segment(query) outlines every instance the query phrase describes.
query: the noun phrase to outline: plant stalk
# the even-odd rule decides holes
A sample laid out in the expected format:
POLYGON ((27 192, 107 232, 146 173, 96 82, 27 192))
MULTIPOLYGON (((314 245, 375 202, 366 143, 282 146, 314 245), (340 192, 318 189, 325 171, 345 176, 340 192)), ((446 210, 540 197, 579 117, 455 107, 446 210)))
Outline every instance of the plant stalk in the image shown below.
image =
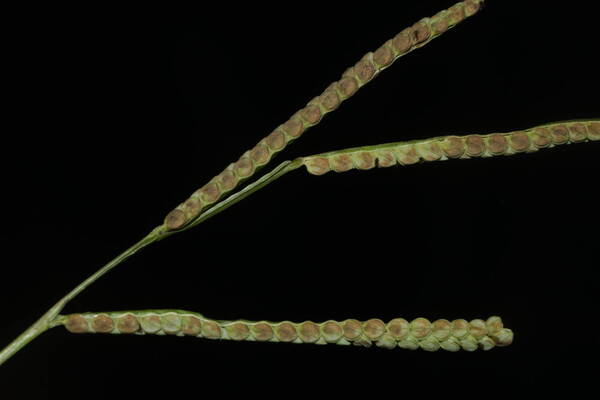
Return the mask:
POLYGON ((55 321, 67 303, 94 282, 113 268, 152 242, 156 241, 162 231, 163 227, 159 226, 141 240, 112 260, 77 286, 53 306, 41 317, 33 324, 0 352, 0 366, 22 348, 42 333, 56 325, 55 321))

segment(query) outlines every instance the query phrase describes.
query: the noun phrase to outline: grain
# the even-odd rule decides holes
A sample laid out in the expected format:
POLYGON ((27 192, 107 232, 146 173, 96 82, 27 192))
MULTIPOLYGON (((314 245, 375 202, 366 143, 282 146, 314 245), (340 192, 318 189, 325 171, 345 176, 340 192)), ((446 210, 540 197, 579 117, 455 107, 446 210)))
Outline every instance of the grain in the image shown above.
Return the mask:
POLYGON ((306 321, 301 323, 260 321, 256 322, 242 320, 236 321, 221 321, 209 319, 200 314, 181 310, 145 310, 117 312, 73 314, 61 317, 62 324, 70 331, 74 333, 152 334, 161 335, 191 336, 208 339, 225 339, 239 341, 285 342, 347 345, 351 343, 357 346, 370 347, 374 344, 378 347, 388 349, 422 349, 426 351, 436 351, 440 349, 451 351, 465 350, 473 351, 479 348, 485 350, 509 345, 513 339, 512 331, 504 327, 501 319, 495 315, 487 319, 475 319, 470 322, 462 319, 451 321, 440 319, 432 322, 424 318, 415 318, 409 323, 405 318, 395 318, 386 323, 380 319, 375 318, 364 321, 350 319, 340 322, 331 320, 320 323, 306 321))
MULTIPOLYGON (((320 95, 315 97, 283 124, 263 139, 251 150, 245 153, 228 171, 227 176, 219 175, 168 214, 165 218, 163 225, 166 232, 180 230, 193 221, 206 209, 217 202, 227 193, 233 190, 243 181, 249 178, 270 161, 274 155, 300 136, 309 128, 319 123, 326 114, 338 108, 341 103, 351 97, 363 86, 372 80, 383 70, 391 65, 400 57, 425 45, 465 19, 478 11, 483 0, 468 0, 456 4, 448 10, 441 11, 431 18, 424 18, 399 33, 393 38, 387 41, 373 52, 369 52, 355 64, 344 72, 339 80, 329 85, 320 95)), ((437 147, 421 149, 424 158, 432 161, 441 157, 441 148, 437 147)), ((419 157, 409 152, 400 162, 405 165, 416 163, 419 157)), ((369 161, 359 157, 356 167, 360 169, 370 169, 375 165, 369 161)), ((327 172, 319 168, 313 168, 313 173, 320 174, 327 172)), ((339 172, 344 166, 332 168, 339 172)))
POLYGON ((312 175, 322 175, 331 170, 338 172, 343 172, 353 169, 367 170, 372 168, 376 165, 380 167, 388 167, 396 165, 410 165, 422 162, 442 161, 450 159, 463 158, 490 157, 536 151, 545 148, 551 148, 561 144, 578 143, 594 140, 600 135, 600 122, 592 120, 573 123, 560 122, 547 124, 520 131, 482 135, 474 134, 463 136, 445 136, 408 142, 392 143, 346 149, 302 158, 302 163, 312 175))

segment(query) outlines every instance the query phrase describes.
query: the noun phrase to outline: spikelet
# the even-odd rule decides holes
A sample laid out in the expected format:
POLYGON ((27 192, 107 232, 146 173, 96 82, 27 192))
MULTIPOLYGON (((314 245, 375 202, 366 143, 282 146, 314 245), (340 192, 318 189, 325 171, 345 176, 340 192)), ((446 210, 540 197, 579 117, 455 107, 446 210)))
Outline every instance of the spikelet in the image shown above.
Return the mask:
POLYGON ((494 133, 486 135, 446 136, 408 142, 394 143, 350 149, 301 158, 302 163, 312 175, 322 175, 330 171, 343 172, 353 169, 369 170, 376 167, 388 167, 396 165, 409 165, 427 161, 436 161, 461 158, 491 157, 495 156, 534 152, 540 149, 554 147, 558 145, 600 140, 600 121, 592 120, 588 121, 562 122, 544 125, 525 130, 506 133, 494 133))
POLYGON ((509 346, 513 340, 513 332, 505 327, 498 316, 489 317, 486 321, 477 318, 469 322, 462 319, 451 321, 441 319, 431 322, 424 318, 416 318, 410 322, 402 318, 397 318, 386 323, 379 319, 370 319, 362 322, 354 319, 349 319, 340 322, 331 320, 321 323, 308 321, 297 323, 288 321, 278 322, 261 321, 255 322, 243 320, 231 321, 219 321, 206 318, 200 314, 181 310, 146 310, 118 312, 73 314, 61 317, 62 322, 69 331, 75 333, 151 334, 162 335, 191 336, 210 339, 225 339, 239 341, 254 341, 354 345, 370 347, 374 344, 379 347, 389 349, 397 348, 412 349, 457 351, 461 349, 471 351, 478 349, 489 350, 494 347, 509 346))
POLYGON ((328 86, 323 93, 313 99, 303 108, 263 139, 252 149, 244 153, 239 160, 231 164, 222 172, 205 185, 192 194, 187 200, 169 213, 164 220, 164 226, 167 231, 178 230, 194 220, 202 211, 219 200, 223 195, 237 187, 240 182, 250 177, 261 167, 267 164, 274 155, 285 148, 287 144, 298 138, 309 128, 319 123, 326 114, 336 109, 345 100, 354 95, 357 91, 400 57, 426 44, 449 29, 478 12, 483 4, 483 0, 468 0, 460 2, 430 18, 424 18, 386 42, 374 52, 369 52, 353 66, 347 69, 339 80, 328 86))

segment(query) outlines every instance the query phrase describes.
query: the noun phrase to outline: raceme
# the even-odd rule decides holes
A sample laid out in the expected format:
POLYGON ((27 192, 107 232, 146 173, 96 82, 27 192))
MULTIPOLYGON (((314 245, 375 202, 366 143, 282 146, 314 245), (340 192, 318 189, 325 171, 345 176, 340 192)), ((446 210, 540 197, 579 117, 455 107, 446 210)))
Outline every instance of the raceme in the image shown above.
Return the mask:
POLYGON ((114 312, 98 312, 64 315, 60 314, 66 304, 99 278, 134 254, 150 244, 186 230, 221 212, 289 172, 304 167, 313 175, 321 175, 330 171, 343 172, 352 169, 368 170, 373 168, 415 164, 420 162, 497 156, 533 152, 558 145, 600 140, 600 120, 587 120, 556 122, 507 133, 476 134, 443 136, 427 139, 346 149, 285 161, 252 183, 242 185, 269 162, 273 156, 313 126, 399 58, 424 45, 482 9, 483 0, 464 0, 430 18, 425 18, 405 29, 374 51, 368 53, 343 73, 340 79, 327 87, 322 94, 312 99, 305 106, 173 210, 165 217, 164 222, 127 250, 105 265, 62 298, 37 321, 0 352, 0 365, 41 333, 53 327, 63 325, 72 333, 122 333, 191 336, 214 339, 326 344, 330 343, 393 348, 436 350, 441 348, 448 351, 484 349, 509 345, 513 339, 513 332, 504 326, 499 316, 469 321, 461 319, 450 321, 441 319, 431 322, 422 317, 409 321, 398 317, 386 323, 379 319, 314 322, 227 321, 213 320, 194 312, 178 310, 133 310, 114 312))

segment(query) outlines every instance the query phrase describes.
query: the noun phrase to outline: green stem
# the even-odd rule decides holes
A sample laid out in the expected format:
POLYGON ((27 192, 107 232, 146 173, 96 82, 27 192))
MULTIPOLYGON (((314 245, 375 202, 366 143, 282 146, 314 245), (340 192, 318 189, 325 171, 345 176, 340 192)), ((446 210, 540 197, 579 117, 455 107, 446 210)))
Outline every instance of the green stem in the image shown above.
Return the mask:
POLYGON ((156 228, 149 234, 137 243, 122 253, 97 271, 76 287, 60 300, 32 325, 14 340, 0 352, 0 366, 17 352, 40 334, 56 325, 55 320, 66 304, 86 288, 113 268, 149 244, 157 240, 163 227, 161 226, 156 228))

